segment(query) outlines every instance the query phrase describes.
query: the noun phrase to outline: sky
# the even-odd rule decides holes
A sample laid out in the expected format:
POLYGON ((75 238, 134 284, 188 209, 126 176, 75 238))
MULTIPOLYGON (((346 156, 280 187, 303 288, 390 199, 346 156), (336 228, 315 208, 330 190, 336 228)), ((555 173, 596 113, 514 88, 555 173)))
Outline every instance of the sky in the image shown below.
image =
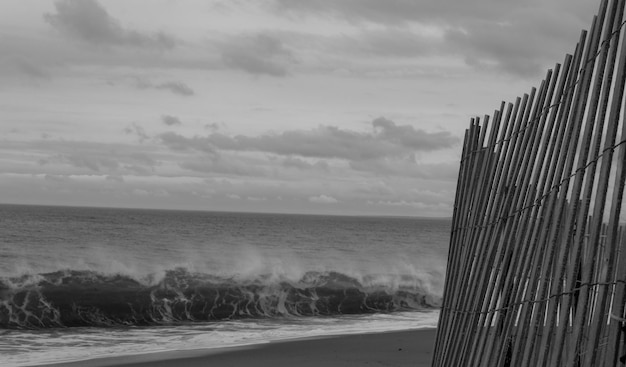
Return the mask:
POLYGON ((538 86, 546 71, 573 51, 581 30, 589 27, 600 2, 585 0, 71 0, 2 0, 0 8, 0 203, 352 215, 451 216, 463 137, 472 117, 493 114, 503 100, 509 102, 538 86))

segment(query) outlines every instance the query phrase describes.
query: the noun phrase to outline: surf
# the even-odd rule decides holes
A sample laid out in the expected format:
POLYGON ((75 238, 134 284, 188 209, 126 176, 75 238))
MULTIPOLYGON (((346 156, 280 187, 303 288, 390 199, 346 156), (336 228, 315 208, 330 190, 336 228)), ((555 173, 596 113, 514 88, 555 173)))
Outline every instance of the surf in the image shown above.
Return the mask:
POLYGON ((149 278, 139 280, 121 273, 108 274, 87 270, 65 270, 39 274, 26 274, 19 277, 0 278, 0 329, 39 329, 93 326, 102 327, 168 325, 183 323, 244 319, 331 316, 427 310, 438 308, 441 298, 430 293, 414 275, 392 275, 370 274, 357 278, 340 272, 330 271, 321 272, 309 271, 296 280, 265 274, 248 277, 223 276, 191 271, 185 268, 167 270, 159 279, 149 278))

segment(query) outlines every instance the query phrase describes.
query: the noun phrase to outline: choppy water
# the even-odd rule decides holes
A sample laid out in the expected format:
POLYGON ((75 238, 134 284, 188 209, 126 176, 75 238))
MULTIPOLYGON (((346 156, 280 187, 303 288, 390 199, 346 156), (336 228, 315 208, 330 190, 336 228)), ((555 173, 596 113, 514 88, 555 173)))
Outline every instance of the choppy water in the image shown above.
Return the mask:
POLYGON ((265 342, 269 340, 309 336, 418 328, 436 326, 448 245, 450 222, 444 219, 321 216, 49 207, 0 205, 0 355, 7 365, 14 366, 163 350, 205 348, 265 342))

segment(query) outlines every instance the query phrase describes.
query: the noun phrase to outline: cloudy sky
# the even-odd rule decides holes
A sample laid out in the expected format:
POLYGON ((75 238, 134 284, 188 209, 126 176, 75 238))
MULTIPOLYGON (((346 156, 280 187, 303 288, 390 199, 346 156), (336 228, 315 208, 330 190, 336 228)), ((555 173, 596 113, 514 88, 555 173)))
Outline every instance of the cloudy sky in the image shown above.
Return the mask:
POLYGON ((463 132, 472 116, 490 114, 503 100, 510 101, 539 84, 547 68, 562 60, 566 52, 572 52, 581 29, 588 28, 599 2, 586 0, 130 0, 2 0, 0 8, 0 203, 44 204, 307 213, 432 216, 451 216, 463 132))

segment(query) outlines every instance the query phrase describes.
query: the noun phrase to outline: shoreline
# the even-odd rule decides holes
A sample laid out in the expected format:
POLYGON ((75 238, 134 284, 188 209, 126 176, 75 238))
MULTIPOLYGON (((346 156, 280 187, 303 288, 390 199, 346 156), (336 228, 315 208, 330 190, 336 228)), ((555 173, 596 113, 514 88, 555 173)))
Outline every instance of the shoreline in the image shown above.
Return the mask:
POLYGON ((254 362, 254 366, 287 366, 296 365, 300 367, 315 366, 401 366, 424 367, 430 366, 436 333, 436 328, 419 329, 353 334, 333 335, 305 338, 276 340, 265 343, 231 347, 168 351, 113 357, 98 358, 78 361, 35 365, 41 367, 146 367, 150 366, 161 367, 169 367, 180 366, 184 367, 215 366, 238 366, 254 362))

